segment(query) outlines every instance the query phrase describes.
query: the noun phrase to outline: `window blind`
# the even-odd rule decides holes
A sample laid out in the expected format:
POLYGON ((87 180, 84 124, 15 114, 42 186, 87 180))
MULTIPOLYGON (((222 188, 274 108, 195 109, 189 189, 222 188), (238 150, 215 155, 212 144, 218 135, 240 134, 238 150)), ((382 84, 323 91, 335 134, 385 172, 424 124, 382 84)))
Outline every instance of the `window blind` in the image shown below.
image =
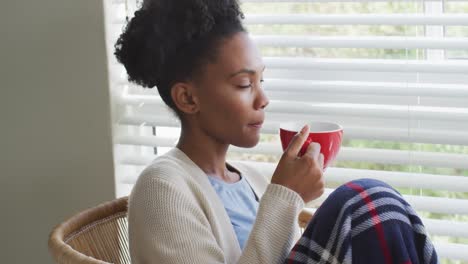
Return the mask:
MULTIPOLYGON (((286 121, 329 121, 341 124, 344 128, 344 142, 335 164, 326 171, 327 191, 319 200, 308 204, 313 211, 336 186, 350 180, 364 177, 383 180, 397 188, 420 214, 433 240, 440 257, 445 263, 468 263, 468 1, 444 1, 326 0, 278 1, 244 0, 242 6, 246 18, 244 22, 251 36, 261 49, 266 66, 264 88, 271 102, 266 109, 266 122, 262 131, 262 141, 253 149, 231 147, 228 158, 246 160, 271 175, 282 152, 278 134, 280 123, 286 121)), ((113 55, 113 46, 126 21, 139 6, 139 1, 133 0, 106 1, 106 23, 113 125, 114 153, 118 196, 128 195, 141 170, 158 155, 175 145, 178 139, 179 122, 165 106, 155 89, 144 89, 128 83, 124 67, 118 64, 113 55)))

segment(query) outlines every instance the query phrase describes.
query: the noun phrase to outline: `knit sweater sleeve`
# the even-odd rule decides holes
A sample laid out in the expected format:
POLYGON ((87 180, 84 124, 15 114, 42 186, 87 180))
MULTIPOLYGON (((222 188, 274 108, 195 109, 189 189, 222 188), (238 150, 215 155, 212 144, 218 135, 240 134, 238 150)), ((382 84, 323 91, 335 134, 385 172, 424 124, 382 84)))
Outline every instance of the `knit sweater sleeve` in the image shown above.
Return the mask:
POLYGON ((269 184, 265 192, 260 201, 256 219, 248 240, 238 263, 283 263, 295 243, 295 237, 298 225, 298 216, 300 212, 304 207, 304 203, 301 197, 295 192, 283 186, 275 184, 269 184))
MULTIPOLYGON (((138 216, 134 215, 131 221, 132 232, 139 241, 134 241, 130 238, 132 258, 132 263, 189 263, 234 263, 224 256, 223 251, 218 244, 209 222, 202 208, 193 202, 193 198, 173 182, 165 179, 151 179, 148 190, 158 190, 148 192, 132 201, 133 208, 138 207, 138 216)), ((270 184, 260 201, 256 220, 250 234, 249 238, 239 259, 235 263, 282 263, 295 243, 294 236, 299 212, 304 206, 303 201, 298 194, 280 185, 270 184)))

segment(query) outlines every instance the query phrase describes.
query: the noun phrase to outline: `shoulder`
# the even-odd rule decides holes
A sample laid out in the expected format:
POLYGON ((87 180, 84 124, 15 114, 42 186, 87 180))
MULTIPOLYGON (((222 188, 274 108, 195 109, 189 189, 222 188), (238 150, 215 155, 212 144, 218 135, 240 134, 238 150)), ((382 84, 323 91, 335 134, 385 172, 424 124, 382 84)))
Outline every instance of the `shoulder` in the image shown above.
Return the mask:
POLYGON ((178 184, 185 179, 190 178, 190 168, 183 160, 178 158, 173 155, 173 150, 167 153, 156 158, 142 170, 138 177, 136 184, 137 185, 141 182, 155 182, 164 181, 173 183, 178 184))
POLYGON ((172 158, 170 156, 162 155, 155 159, 140 172, 129 196, 129 204, 133 204, 137 200, 146 200, 165 199, 164 192, 169 190, 175 194, 182 195, 189 192, 187 184, 191 177, 189 171, 179 161, 172 158))
POLYGON ((160 210, 172 209, 167 207, 167 206, 182 202, 180 200, 189 201, 193 192, 188 183, 190 176, 183 166, 176 161, 168 157, 160 156, 154 160, 141 171, 133 187, 129 196, 129 211, 133 213, 140 210, 140 213, 149 212, 154 209, 155 204, 160 210))

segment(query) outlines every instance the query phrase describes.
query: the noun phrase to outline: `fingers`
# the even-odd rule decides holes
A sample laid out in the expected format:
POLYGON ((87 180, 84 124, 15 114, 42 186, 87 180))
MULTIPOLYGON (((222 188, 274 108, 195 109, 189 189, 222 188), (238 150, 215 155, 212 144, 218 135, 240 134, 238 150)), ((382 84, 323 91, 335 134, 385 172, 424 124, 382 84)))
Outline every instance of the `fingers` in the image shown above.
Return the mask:
POLYGON ((320 154, 321 149, 321 145, 320 144, 315 142, 311 142, 308 147, 306 151, 305 155, 307 155, 311 156, 314 160, 318 160, 321 153, 320 154))
POLYGON ((310 126, 306 125, 301 129, 301 131, 294 136, 287 148, 285 152, 288 156, 296 158, 302 146, 306 140, 308 136, 309 132, 309 127, 310 126))
POLYGON ((318 159, 320 166, 320 167, 323 171, 324 165, 324 156, 321 152, 318 159))

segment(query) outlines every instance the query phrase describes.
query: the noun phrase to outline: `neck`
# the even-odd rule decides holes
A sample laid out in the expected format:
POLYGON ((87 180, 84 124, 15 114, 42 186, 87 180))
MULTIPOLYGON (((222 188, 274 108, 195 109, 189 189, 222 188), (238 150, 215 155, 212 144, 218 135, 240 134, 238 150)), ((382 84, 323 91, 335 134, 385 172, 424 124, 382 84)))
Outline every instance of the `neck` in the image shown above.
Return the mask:
POLYGON ((219 142, 214 139, 199 129, 192 129, 187 126, 182 125, 181 133, 177 148, 181 150, 208 175, 220 178, 224 180, 229 179, 228 172, 226 166, 226 157, 229 144, 219 142))

